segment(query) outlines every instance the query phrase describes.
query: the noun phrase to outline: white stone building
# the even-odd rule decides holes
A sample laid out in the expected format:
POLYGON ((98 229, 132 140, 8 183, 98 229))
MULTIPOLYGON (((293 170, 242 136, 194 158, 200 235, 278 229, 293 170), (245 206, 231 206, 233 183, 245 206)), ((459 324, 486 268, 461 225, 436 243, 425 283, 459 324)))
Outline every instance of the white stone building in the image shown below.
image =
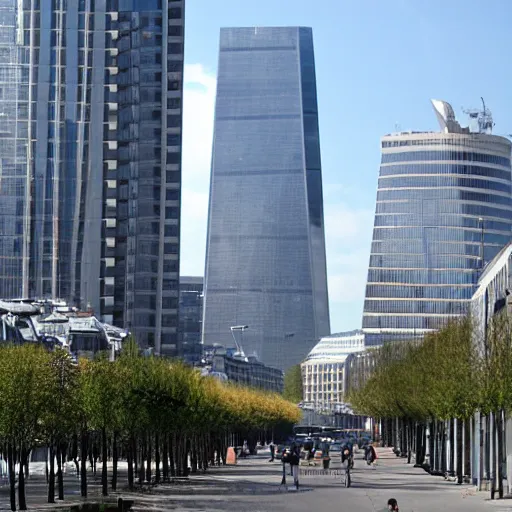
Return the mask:
POLYGON ((311 351, 301 365, 303 388, 303 396, 304 406, 318 410, 342 411, 344 402, 344 361, 350 353, 363 351, 365 344, 363 331, 355 330, 323 337, 311 351))

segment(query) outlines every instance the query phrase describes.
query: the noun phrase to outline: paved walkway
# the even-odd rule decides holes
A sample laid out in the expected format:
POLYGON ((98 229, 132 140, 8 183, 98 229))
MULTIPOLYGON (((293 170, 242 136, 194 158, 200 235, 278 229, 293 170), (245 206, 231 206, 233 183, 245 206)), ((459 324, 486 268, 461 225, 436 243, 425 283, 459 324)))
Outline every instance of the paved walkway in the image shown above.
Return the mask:
MULTIPOLYGON (((193 476, 187 481, 177 484, 167 484, 153 488, 150 493, 131 495, 121 492, 122 496, 135 500, 135 511, 166 511, 187 512, 196 511, 213 512, 217 511, 256 512, 271 511, 310 512, 314 511, 331 512, 338 511, 378 512, 385 510, 387 501, 390 497, 397 498, 401 512, 429 512, 441 510, 457 512, 497 512, 512 511, 512 500, 490 501, 487 493, 478 493, 470 486, 459 486, 440 477, 434 477, 396 457, 389 449, 379 449, 380 454, 376 468, 369 468, 360 455, 356 455, 355 467, 352 473, 353 486, 346 490, 341 483, 341 470, 339 462, 332 465, 332 471, 326 474, 318 468, 301 467, 301 483, 299 492, 289 491, 281 486, 282 466, 280 462, 269 463, 267 454, 240 460, 237 465, 209 469, 207 473, 193 476)), ((48 510, 48 505, 44 505, 45 484, 42 477, 30 481, 27 494, 30 510, 48 510)), ((68 505, 79 498, 76 494, 78 485, 74 489, 71 481, 66 483, 68 505)), ((0 510, 8 509, 8 494, 5 489, 0 495, 0 510)), ((124 486, 126 475, 120 474, 120 483, 124 486)), ((288 475, 288 484, 293 483, 288 475)))
MULTIPOLYGON (((301 483, 299 492, 288 491, 280 485, 283 466, 278 462, 270 463, 265 455, 239 461, 238 466, 216 468, 205 475, 194 477, 190 482, 179 487, 163 486, 150 495, 138 498, 136 510, 155 511, 175 510, 179 512, 192 511, 218 511, 255 512, 272 511, 309 512, 314 511, 331 512, 338 511, 378 512, 386 509, 387 500, 391 497, 397 498, 401 512, 429 512, 440 510, 459 512, 493 512, 512 511, 512 503, 507 500, 497 501, 486 500, 488 494, 478 493, 470 486, 459 486, 442 478, 428 475, 424 470, 407 465, 404 459, 399 459, 388 449, 381 449, 377 467, 369 468, 361 457, 356 456, 352 487, 346 490, 341 484, 341 468, 339 463, 333 464, 332 471, 326 474, 318 468, 301 467, 301 483)), ((292 478, 287 476, 289 484, 292 478)))

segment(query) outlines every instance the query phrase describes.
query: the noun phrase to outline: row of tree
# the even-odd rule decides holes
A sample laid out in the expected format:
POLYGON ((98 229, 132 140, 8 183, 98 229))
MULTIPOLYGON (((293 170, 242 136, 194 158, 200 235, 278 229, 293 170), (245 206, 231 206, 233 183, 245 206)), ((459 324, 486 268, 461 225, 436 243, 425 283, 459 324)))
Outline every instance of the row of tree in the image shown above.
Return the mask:
POLYGON ((135 344, 130 344, 117 361, 111 363, 107 359, 72 361, 67 353, 61 350, 50 353, 34 345, 0 347, 0 449, 9 469, 11 510, 16 510, 15 468, 18 463, 18 500, 21 511, 26 509, 25 481, 29 474, 29 460, 31 451, 42 447, 48 450, 48 502, 54 503, 56 493, 59 499, 64 499, 63 464, 72 460, 81 479, 81 494, 86 498, 88 490, 88 469, 96 473, 97 460, 101 460, 101 475, 103 496, 117 487, 119 459, 127 461, 127 483, 130 489, 137 483, 164 481, 176 476, 185 476, 191 471, 206 470, 209 465, 225 463, 226 449, 230 445, 265 437, 271 431, 277 436, 288 429, 300 419, 299 408, 279 396, 221 383, 216 379, 201 376, 199 372, 177 361, 140 357, 135 344), (112 461, 109 487, 108 460, 112 461))
POLYGON ((496 315, 486 327, 485 332, 478 332, 470 317, 450 323, 440 331, 426 335, 423 340, 389 344, 377 349, 369 355, 375 359, 374 372, 359 387, 351 391, 348 400, 359 413, 381 419, 387 433, 387 442, 409 457, 414 450, 418 464, 424 463, 426 447, 425 428, 429 427, 430 471, 445 474, 454 470, 453 465, 454 453, 451 449, 450 468, 446 467, 446 446, 458 446, 456 475, 461 484, 463 476, 463 462, 468 475, 470 470, 469 442, 464 443, 467 449, 466 454, 462 452, 462 438, 468 439, 470 422, 477 410, 487 419, 491 418, 495 425, 496 435, 495 452, 486 458, 494 460, 497 471, 492 484, 502 497, 503 491, 502 464, 497 462, 503 460, 503 436, 505 412, 512 408, 512 320, 506 313, 496 315))

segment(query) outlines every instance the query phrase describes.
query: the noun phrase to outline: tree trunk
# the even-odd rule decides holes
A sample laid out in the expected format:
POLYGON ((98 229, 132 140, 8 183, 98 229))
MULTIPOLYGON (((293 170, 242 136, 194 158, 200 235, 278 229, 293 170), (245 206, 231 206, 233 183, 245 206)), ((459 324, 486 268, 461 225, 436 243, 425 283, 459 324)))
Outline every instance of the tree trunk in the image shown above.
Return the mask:
POLYGON ((50 443, 49 450, 49 470, 48 493, 48 503, 55 503, 55 463, 54 465, 55 459, 55 452, 54 445, 50 443))
POLYGON ((450 448, 449 467, 449 476, 454 477, 455 475, 455 469, 454 465, 455 461, 455 442, 454 427, 455 427, 453 417, 449 421, 449 444, 450 448))
POLYGON ((75 465, 77 477, 80 475, 80 470, 78 460, 78 436, 75 434, 73 434, 73 438, 71 452, 71 457, 75 465))
POLYGON ((132 444, 133 456, 134 470, 135 474, 138 474, 138 450, 137 452, 138 445, 137 441, 134 435, 132 435, 132 439, 131 440, 132 444))
POLYGON ((10 501, 11 511, 16 511, 16 491, 15 487, 16 483, 15 464, 15 451, 12 444, 9 442, 7 451, 9 480, 10 488, 10 501))
POLYGON ((469 482, 471 479, 471 444, 470 440, 471 436, 471 427, 470 420, 466 419, 463 424, 464 432, 464 460, 464 476, 468 478, 469 482))
POLYGON ((163 477, 164 481, 168 481, 169 479, 169 453, 168 436, 164 434, 163 451, 163 477))
POLYGON ((140 457, 139 476, 139 483, 141 486, 144 482, 145 476, 145 459, 144 461, 145 455, 145 440, 141 441, 140 453, 140 457))
POLYGON ((447 444, 446 425, 446 421, 443 421, 442 425, 441 448, 441 470, 444 476, 447 474, 447 444))
POLYGON ((127 451, 127 457, 128 469, 127 473, 128 477, 128 486, 130 490, 134 490, 134 462, 133 443, 130 442, 127 451))
POLYGON ((62 460, 63 458, 62 447, 60 443, 57 443, 57 450, 56 454, 57 458, 57 474, 58 490, 59 500, 64 500, 64 488, 63 477, 62 460))
POLYGON ((113 461, 112 478, 112 490, 115 492, 117 488, 118 460, 118 447, 117 434, 118 433, 114 432, 112 442, 112 457, 113 461))
POLYGON ((25 479, 24 470, 26 455, 26 450, 22 443, 20 450, 19 471, 18 492, 18 496, 19 506, 20 510, 27 510, 26 498, 25 487, 25 479))
POLYGON ((434 421, 431 421, 429 425, 429 470, 431 473, 434 469, 435 449, 435 434, 434 421))
POLYGON ((192 474, 196 474, 198 469, 197 447, 197 436, 194 435, 192 439, 191 454, 191 470, 192 474))
POLYGON ((146 475, 146 481, 149 483, 153 482, 152 481, 152 443, 151 434, 148 434, 147 441, 147 454, 146 475))
POLYGON ((503 424, 504 426, 503 418, 504 410, 499 410, 496 416, 497 424, 497 459, 498 459, 497 463, 498 471, 497 469, 498 477, 498 489, 499 499, 503 498, 504 491, 503 484, 503 462, 504 458, 503 449, 503 424))
POLYGON ((456 423, 456 437, 457 459, 457 482, 460 486, 463 481, 463 448, 462 444, 463 438, 463 425, 461 420, 457 418, 456 423))
POLYGON ((102 496, 108 496, 108 479, 107 462, 108 456, 107 437, 106 428, 103 426, 101 434, 102 438, 101 442, 102 448, 102 496))
POLYGON ((155 467, 156 465, 155 481, 156 483, 160 483, 161 478, 160 465, 160 437, 158 433, 158 431, 155 435, 155 467))
POLYGON ((80 462, 81 468, 80 472, 81 484, 81 496, 85 498, 87 497, 87 469, 88 443, 88 435, 86 430, 84 429, 81 435, 80 462))
POLYGON ((173 434, 171 439, 171 435, 169 438, 170 440, 169 447, 170 467, 171 477, 175 477, 176 473, 175 456, 174 457, 176 446, 176 434, 173 434))

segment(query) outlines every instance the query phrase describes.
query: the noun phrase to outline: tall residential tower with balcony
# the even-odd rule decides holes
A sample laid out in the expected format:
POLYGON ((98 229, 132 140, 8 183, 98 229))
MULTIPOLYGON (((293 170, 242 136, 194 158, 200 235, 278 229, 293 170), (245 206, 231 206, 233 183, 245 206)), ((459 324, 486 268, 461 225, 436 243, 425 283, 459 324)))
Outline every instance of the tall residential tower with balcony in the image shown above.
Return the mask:
POLYGON ((102 270, 102 283, 103 319, 129 329, 142 346, 154 347, 156 353, 163 355, 177 355, 178 329, 179 259, 183 67, 184 43, 184 16, 185 0, 120 0, 118 4, 118 37, 116 42, 118 68, 117 83, 117 161, 106 172, 105 234, 106 240, 102 270))
POLYGON ((511 166, 511 144, 508 139, 490 134, 493 123, 488 109, 472 113, 479 126, 476 131, 461 127, 456 120, 452 107, 446 102, 432 100, 441 128, 441 132, 407 132, 385 136, 382 140, 382 157, 378 186, 376 211, 363 317, 363 325, 367 344, 379 344, 386 340, 409 339, 440 328, 450 319, 465 316, 483 268, 510 240, 512 231, 511 166))

